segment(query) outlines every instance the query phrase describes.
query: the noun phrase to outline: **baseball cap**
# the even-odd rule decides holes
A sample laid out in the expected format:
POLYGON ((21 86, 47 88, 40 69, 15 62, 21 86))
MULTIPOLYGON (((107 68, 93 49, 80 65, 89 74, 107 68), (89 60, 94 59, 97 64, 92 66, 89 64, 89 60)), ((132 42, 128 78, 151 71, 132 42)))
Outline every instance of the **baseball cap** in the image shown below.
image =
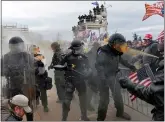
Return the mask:
POLYGON ((11 103, 18 106, 23 108, 26 113, 28 113, 32 112, 32 110, 29 106, 28 103, 29 101, 27 97, 21 94, 17 95, 16 95, 10 100, 10 104, 11 103))

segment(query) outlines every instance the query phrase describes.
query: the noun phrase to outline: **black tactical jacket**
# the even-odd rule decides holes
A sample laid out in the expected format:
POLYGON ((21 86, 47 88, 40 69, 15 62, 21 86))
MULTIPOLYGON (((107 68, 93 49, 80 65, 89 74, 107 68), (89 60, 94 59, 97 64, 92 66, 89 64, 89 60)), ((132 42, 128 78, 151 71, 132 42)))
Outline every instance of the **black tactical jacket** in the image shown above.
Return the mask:
POLYGON ((117 53, 113 51, 115 50, 113 50, 107 45, 105 45, 98 49, 97 53, 96 62, 95 66, 98 72, 99 72, 99 76, 103 78, 107 77, 106 76, 108 77, 116 75, 116 74, 118 71, 119 63, 120 63, 125 66, 131 69, 133 68, 135 68, 120 56, 122 55, 115 54, 117 53))
POLYGON ((52 61, 50 66, 52 66, 60 64, 61 59, 63 54, 61 50, 59 48, 59 50, 55 52, 52 58, 52 61))
POLYGON ((84 54, 78 54, 78 55, 73 54, 73 52, 71 52, 69 54, 65 55, 65 57, 62 59, 61 63, 62 65, 67 64, 68 67, 68 69, 73 69, 73 70, 68 70, 65 72, 66 75, 71 75, 71 76, 74 76, 77 77, 77 76, 83 76, 83 75, 81 75, 81 74, 84 74, 84 71, 89 68, 89 62, 88 62, 88 59, 87 56, 85 56, 84 54), (77 73, 73 71, 74 70, 76 71, 79 72, 79 73, 77 73), (81 73, 80 75, 79 73, 81 73))

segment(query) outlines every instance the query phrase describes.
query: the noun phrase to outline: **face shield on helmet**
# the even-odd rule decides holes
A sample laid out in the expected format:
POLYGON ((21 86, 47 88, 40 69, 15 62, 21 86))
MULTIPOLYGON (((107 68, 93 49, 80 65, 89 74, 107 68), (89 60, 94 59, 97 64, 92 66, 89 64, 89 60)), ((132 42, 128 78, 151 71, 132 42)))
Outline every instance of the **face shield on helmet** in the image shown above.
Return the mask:
POLYGON ((15 53, 24 52, 25 51, 25 47, 24 42, 20 37, 12 37, 9 41, 9 46, 10 52, 15 53))
POLYGON ((25 51, 25 47, 24 42, 19 42, 21 43, 13 44, 9 44, 9 48, 12 53, 16 53, 23 52, 25 51))
POLYGON ((73 53, 77 55, 78 54, 82 54, 83 52, 83 46, 82 46, 75 48, 73 46, 73 53))

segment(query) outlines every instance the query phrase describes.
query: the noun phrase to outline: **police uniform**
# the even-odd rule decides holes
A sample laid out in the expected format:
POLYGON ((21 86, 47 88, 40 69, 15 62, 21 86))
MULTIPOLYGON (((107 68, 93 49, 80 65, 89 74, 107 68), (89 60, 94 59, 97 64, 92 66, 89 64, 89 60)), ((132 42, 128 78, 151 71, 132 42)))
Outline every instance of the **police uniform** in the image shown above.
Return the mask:
MULTIPOLYGON (((55 84, 57 92, 58 98, 57 102, 59 102, 63 101, 64 97, 64 80, 65 82, 64 75, 64 71, 56 71, 55 69, 54 74, 55 84)), ((54 56, 53 54, 51 65, 47 68, 49 69, 53 69, 53 66, 60 64, 60 62, 63 56, 62 56, 63 54, 60 48, 60 46, 57 42, 53 42, 55 43, 51 43, 53 44, 51 45, 54 51, 54 56)))
POLYGON ((68 67, 68 69, 65 73, 66 82, 65 83, 65 96, 62 107, 63 108, 62 121, 66 121, 68 116, 68 112, 70 111, 70 107, 71 101, 72 100, 75 89, 78 91, 79 101, 80 101, 81 119, 84 120, 88 120, 87 115, 86 97, 86 87, 85 78, 83 74, 84 74, 85 69, 89 68, 88 67, 88 60, 86 56, 81 53, 76 53, 77 50, 82 47, 82 45, 80 41, 75 41, 77 40, 73 41, 70 48, 72 49, 72 52, 71 52, 65 56, 61 63, 63 65, 66 63, 68 67), (74 70, 76 71, 73 71, 74 70))
MULTIPOLYGON (((10 52, 9 52, 6 54, 4 56, 2 60, 2 76, 5 76, 7 80, 7 98, 9 99, 16 95, 21 94, 25 94, 24 84, 24 80, 27 79, 27 83, 30 84, 30 78, 24 76, 24 72, 25 70, 29 71, 29 68, 32 67, 33 67, 33 58, 31 55, 24 51, 25 46, 24 45, 24 41, 19 37, 12 37, 9 41, 9 46, 10 52)), ((28 121, 33 121, 33 113, 27 113, 26 116, 28 121)), ((31 102, 33 102, 29 100, 29 104, 31 102)), ((28 73, 32 74, 31 72, 28 73)))

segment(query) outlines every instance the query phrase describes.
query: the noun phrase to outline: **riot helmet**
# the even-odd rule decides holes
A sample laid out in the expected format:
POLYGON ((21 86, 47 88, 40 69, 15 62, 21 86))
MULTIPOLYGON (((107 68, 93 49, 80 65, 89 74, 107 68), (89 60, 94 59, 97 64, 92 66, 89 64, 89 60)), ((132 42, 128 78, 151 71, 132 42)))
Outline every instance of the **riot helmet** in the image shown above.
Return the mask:
POLYGON ((81 54, 83 51, 83 47, 84 43, 78 40, 74 40, 71 42, 71 46, 68 48, 72 50, 74 54, 81 54))
POLYGON ((121 34, 120 33, 116 33, 112 35, 111 35, 109 39, 108 44, 112 50, 116 51, 114 52, 119 52, 121 55, 121 53, 125 53, 128 49, 128 48, 125 37, 121 34))
POLYGON ((25 48, 24 41, 23 42, 22 38, 18 37, 12 37, 9 41, 9 46, 10 52, 15 53, 23 52, 25 48))

